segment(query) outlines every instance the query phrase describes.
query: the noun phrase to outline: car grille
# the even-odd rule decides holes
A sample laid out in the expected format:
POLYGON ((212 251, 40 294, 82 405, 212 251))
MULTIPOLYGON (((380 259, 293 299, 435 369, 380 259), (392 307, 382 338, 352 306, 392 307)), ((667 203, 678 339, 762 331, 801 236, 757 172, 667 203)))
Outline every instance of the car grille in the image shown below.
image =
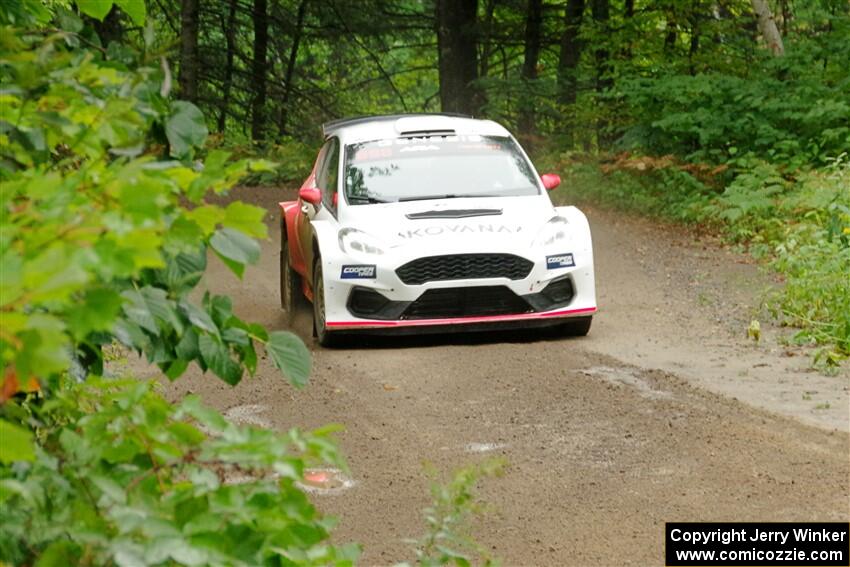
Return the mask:
POLYGON ((473 287, 434 289, 427 290, 416 300, 409 305, 402 315, 401 319, 420 319, 466 317, 496 315, 518 314, 532 311, 531 305, 504 286, 479 286, 473 287))
POLYGON ((475 279, 504 277, 513 280, 518 280, 527 277, 533 266, 532 262, 524 258, 509 254, 458 254, 454 255, 433 256, 420 258, 407 263, 396 270, 396 274, 405 284, 416 285, 432 281, 440 281, 464 279, 475 279))

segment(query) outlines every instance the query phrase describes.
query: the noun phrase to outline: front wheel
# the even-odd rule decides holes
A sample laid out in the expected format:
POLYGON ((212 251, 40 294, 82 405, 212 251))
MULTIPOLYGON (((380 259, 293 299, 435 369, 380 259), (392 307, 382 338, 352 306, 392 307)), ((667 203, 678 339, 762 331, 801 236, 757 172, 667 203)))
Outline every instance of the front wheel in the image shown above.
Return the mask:
POLYGON ((563 335, 577 337, 586 336, 589 332, 593 317, 589 316, 587 317, 582 317, 573 319, 563 325, 563 335))
POLYGON ((321 263, 321 259, 317 258, 313 273, 313 329, 314 335, 321 346, 326 347, 332 346, 335 342, 335 336, 327 330, 326 321, 326 314, 324 292, 324 284, 321 263))

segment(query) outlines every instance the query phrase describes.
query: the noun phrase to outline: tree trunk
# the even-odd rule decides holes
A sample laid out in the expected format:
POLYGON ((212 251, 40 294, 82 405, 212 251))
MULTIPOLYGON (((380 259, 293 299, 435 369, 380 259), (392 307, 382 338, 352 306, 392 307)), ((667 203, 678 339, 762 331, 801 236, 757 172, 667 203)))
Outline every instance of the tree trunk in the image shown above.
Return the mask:
POLYGON ((485 12, 483 30, 481 39, 482 45, 481 57, 479 69, 479 77, 487 77, 489 73, 489 67, 490 57, 492 53, 492 30, 495 8, 496 4, 496 0, 487 0, 485 7, 485 12))
POLYGON ((518 129, 521 134, 529 135, 534 133, 535 127, 535 102, 533 94, 533 83, 536 79, 541 43, 542 13, 542 0, 528 0, 525 35, 524 58, 521 74, 524 88, 520 94, 519 103, 518 129))
POLYGON ((307 6, 309 0, 301 0, 299 4, 297 15, 297 19, 286 69, 284 80, 284 90, 281 103, 281 110, 279 122, 279 130, 281 134, 287 134, 288 107, 292 91, 292 85, 299 47, 302 35, 307 6))
POLYGON ((266 82, 268 35, 268 25, 267 0, 254 0, 253 11, 253 17, 254 35, 252 69, 251 74, 254 92, 252 103, 252 121, 251 136, 254 141, 262 141, 265 137, 265 125, 266 82))
POLYGON ((438 49, 438 59, 441 107, 444 112, 457 112, 474 115, 479 109, 481 97, 473 83, 477 79, 478 65, 476 37, 477 0, 436 0, 436 18, 438 49))
POLYGON ((609 29, 610 9, 609 0, 593 0, 592 7, 592 16, 597 26, 602 32, 604 39, 602 45, 595 50, 596 66, 596 91, 601 92, 613 85, 613 79, 611 78, 610 55, 607 46, 607 42, 609 29))
POLYGON ((564 105, 571 105, 576 102, 577 94, 577 69, 580 58, 582 46, 578 36, 582 20, 585 5, 583 0, 568 0, 565 13, 565 26, 561 37, 560 54, 558 69, 558 79, 560 95, 560 102, 564 105))
POLYGON ((693 14, 691 21, 691 32, 689 52, 688 53, 689 71, 691 75, 696 75, 696 68, 694 59, 699 49, 700 31, 700 20, 698 14, 693 14))
POLYGON ((752 0, 752 5, 757 17, 758 27, 760 32, 772 53, 776 56, 780 56, 784 54, 784 47, 782 39, 777 27, 774 17, 766 0, 752 0))
MULTIPOLYGON (((598 94, 602 94, 613 86, 613 82, 610 55, 607 45, 609 34, 610 9, 609 0, 592 0, 592 15, 597 28, 602 31, 603 43, 595 50, 596 76, 595 87, 598 94)), ((597 138, 599 147, 608 147, 613 140, 609 128, 609 121, 604 117, 597 119, 597 138)))
POLYGON ((668 14, 667 18, 663 52, 666 59, 669 59, 673 56, 678 36, 677 25, 673 16, 668 14))
POLYGON ((123 40, 124 32, 122 19, 122 13, 117 6, 113 6, 102 22, 94 18, 86 17, 85 20, 91 23, 103 47, 106 48, 112 42, 117 42, 123 40))
POLYGON ((198 0, 181 0, 181 50, 179 75, 178 79, 182 98, 193 102, 197 101, 198 95, 198 72, 199 68, 198 45, 199 13, 198 0))
POLYGON ((226 40, 226 59, 223 84, 222 89, 222 98, 218 122, 218 132, 224 132, 226 125, 226 118, 230 103, 230 99, 233 77, 233 69, 236 46, 235 38, 236 26, 236 16, 237 0, 229 0, 229 10, 227 20, 223 30, 226 40))
POLYGON ((625 0, 623 17, 625 21, 625 26, 624 26, 627 36, 621 52, 622 57, 628 61, 632 60, 632 44, 633 32, 631 20, 634 18, 635 9, 634 4, 634 0, 625 0))

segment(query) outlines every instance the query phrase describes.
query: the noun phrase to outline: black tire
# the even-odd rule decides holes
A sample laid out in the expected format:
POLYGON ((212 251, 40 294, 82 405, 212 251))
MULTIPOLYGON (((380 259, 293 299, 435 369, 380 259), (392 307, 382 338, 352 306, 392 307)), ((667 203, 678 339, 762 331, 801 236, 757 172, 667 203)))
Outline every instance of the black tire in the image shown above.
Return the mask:
POLYGON ((329 347, 335 345, 337 336, 327 330, 325 316, 324 285, 321 263, 321 259, 317 257, 313 271, 313 333, 320 345, 324 347, 329 347))
POLYGON ((587 317, 583 317, 572 319, 563 325, 562 329, 565 336, 582 337, 587 335, 590 330, 593 317, 589 316, 587 317))
POLYGON ((284 229, 282 235, 281 248, 279 256, 279 267, 280 289, 281 308, 290 317, 294 316, 295 310, 299 304, 299 300, 301 296, 300 283, 300 277, 291 266, 291 257, 284 229))
POLYGON ((293 290, 294 286, 292 270, 290 266, 288 250, 282 249, 280 252, 279 263, 280 285, 280 291, 281 309, 291 315, 293 311, 293 290))

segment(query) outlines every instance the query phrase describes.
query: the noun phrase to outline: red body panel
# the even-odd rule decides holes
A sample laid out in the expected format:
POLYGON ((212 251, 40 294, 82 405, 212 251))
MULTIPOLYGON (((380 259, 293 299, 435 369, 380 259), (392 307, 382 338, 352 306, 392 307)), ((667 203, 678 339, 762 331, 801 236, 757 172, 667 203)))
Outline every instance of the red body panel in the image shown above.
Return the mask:
MULTIPOLYGON (((300 240, 300 231, 297 222, 309 222, 301 212, 302 202, 300 198, 298 200, 279 202, 281 216, 285 223, 287 234, 287 241, 290 248, 292 264, 292 268, 303 277, 304 291, 308 298, 313 298, 307 282, 308 276, 304 252, 305 246, 300 240)), ((299 189, 315 188, 316 182, 316 168, 319 160, 317 159, 310 174, 299 189)))
POLYGON ((290 248, 293 269, 301 275, 305 274, 304 258, 297 245, 297 233, 295 226, 296 216, 300 210, 299 201, 286 201, 279 203, 282 218, 285 224, 287 235, 287 243, 290 248))

